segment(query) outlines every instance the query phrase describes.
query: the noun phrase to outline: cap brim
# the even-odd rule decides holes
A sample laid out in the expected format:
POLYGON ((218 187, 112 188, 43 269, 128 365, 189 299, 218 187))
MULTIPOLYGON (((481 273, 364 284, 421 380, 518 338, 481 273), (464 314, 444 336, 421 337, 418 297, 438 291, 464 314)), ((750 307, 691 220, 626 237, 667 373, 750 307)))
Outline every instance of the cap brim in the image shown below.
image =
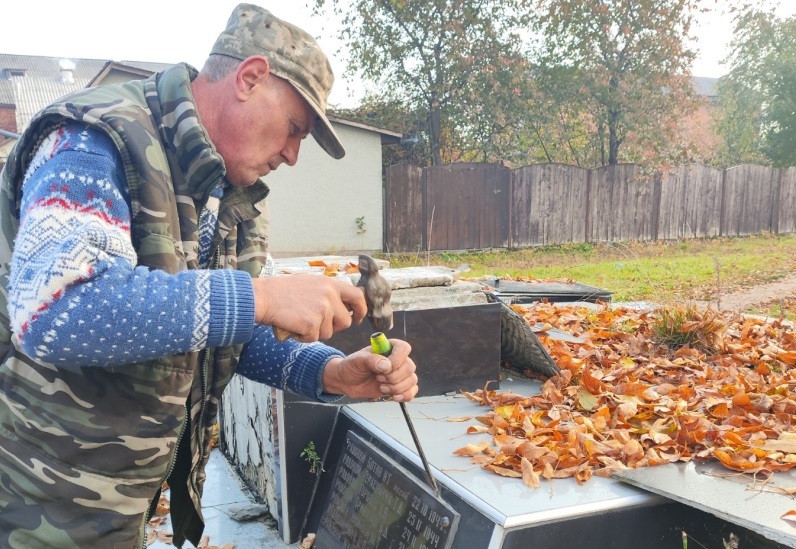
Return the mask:
POLYGON ((293 87, 308 103, 318 115, 318 119, 312 132, 311 132, 316 141, 327 154, 336 159, 344 158, 345 150, 326 115, 307 94, 302 91, 300 87, 292 84, 293 87))

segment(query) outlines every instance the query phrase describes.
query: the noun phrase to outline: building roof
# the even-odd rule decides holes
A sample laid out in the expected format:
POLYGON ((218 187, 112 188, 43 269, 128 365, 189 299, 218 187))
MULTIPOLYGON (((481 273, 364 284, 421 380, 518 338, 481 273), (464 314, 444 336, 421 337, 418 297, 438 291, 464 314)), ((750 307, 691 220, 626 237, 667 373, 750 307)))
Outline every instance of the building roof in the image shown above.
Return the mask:
POLYGON ((712 99, 718 97, 718 90, 717 86, 719 78, 707 77, 693 76, 692 81, 695 90, 698 95, 712 99))
POLYGON ((2 79, 0 79, 0 105, 15 105, 15 100, 11 81, 2 79))
MULTIPOLYGON (((24 55, 0 54, 0 103, 16 105, 17 128, 21 130, 26 127, 32 116, 47 105, 67 94, 87 87, 108 64, 110 60, 98 59, 66 58, 24 55)), ((122 61, 120 64, 143 70, 150 74, 169 66, 168 64, 122 61)))
POLYGON ((381 135, 382 144, 394 144, 399 143, 403 135, 402 133, 361 123, 331 115, 326 115, 331 122, 358 128, 377 133, 381 135))

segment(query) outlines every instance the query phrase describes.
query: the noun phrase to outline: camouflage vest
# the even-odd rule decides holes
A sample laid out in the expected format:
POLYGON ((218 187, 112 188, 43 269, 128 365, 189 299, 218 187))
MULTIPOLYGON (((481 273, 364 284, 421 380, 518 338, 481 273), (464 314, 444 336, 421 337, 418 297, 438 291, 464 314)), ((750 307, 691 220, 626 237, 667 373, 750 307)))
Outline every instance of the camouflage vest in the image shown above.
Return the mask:
MULTIPOLYGON (((116 367, 60 367, 32 360, 15 347, 9 334, 6 287, 12 246, 18 225, 21 184, 28 163, 43 138, 67 120, 80 120, 106 133, 116 145, 123 160, 132 206, 132 237, 140 265, 173 273, 197 267, 197 214, 225 172, 223 163, 199 122, 189 84, 197 71, 180 64, 145 80, 88 89, 66 97, 37 115, 16 145, 2 174, 0 201, 0 439, 0 547, 110 548, 143 546, 147 511, 157 503, 159 488, 167 477, 171 488, 171 510, 175 545, 187 538, 197 545, 203 528, 200 503, 212 427, 216 420, 219 399, 237 364, 241 346, 190 353, 116 367)), ((213 246, 215 267, 242 269, 258 277, 267 253, 266 185, 259 183, 247 188, 229 188, 222 198, 213 246)))

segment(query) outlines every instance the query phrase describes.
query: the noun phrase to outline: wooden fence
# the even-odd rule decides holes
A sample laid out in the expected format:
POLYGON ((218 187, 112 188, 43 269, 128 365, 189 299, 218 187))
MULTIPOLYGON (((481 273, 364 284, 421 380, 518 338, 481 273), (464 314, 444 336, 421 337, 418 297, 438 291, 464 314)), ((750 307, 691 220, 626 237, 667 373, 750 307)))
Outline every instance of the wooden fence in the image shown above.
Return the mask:
POLYGON ((532 165, 513 170, 492 164, 455 164, 441 167, 423 168, 402 164, 387 169, 385 188, 385 252, 416 252, 420 250, 459 250, 509 247, 516 248, 566 243, 639 240, 667 240, 702 237, 751 235, 766 231, 781 235, 796 232, 796 167, 785 170, 753 165, 743 165, 724 170, 697 164, 684 165, 666 174, 643 177, 637 165, 619 165, 590 170, 561 164, 532 165))

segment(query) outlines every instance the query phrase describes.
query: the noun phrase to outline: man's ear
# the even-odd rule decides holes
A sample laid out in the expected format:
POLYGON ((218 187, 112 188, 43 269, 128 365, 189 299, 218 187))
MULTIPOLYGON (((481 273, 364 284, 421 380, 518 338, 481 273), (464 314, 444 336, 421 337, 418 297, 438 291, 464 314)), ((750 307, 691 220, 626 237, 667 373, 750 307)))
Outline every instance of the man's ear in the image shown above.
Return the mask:
POLYGON ((258 86, 264 85, 270 75, 270 67, 267 59, 262 56, 252 56, 242 61, 238 67, 236 73, 236 93, 239 99, 245 101, 253 92, 258 86))

